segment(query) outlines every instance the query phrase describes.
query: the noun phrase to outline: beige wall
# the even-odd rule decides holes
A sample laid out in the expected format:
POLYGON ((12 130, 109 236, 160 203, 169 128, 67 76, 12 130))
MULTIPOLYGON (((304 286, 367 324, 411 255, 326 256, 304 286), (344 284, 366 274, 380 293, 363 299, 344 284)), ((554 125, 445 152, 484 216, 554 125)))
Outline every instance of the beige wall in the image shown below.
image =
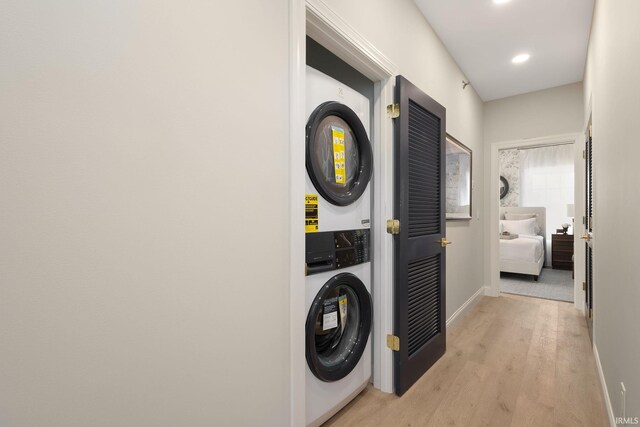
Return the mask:
POLYGON ((95 2, 22 0, 3 2, 0 23, 0 315, 0 425, 14 427, 59 426, 285 426, 289 418, 288 179, 288 51, 288 13, 286 0, 225 2, 165 2, 119 0, 95 2))
POLYGON ((447 131, 473 150, 473 178, 475 185, 473 192, 474 219, 470 221, 448 221, 447 226, 447 238, 455 243, 447 248, 447 297, 446 312, 448 318, 482 286, 483 260, 478 251, 479 246, 483 239, 483 226, 477 215, 483 211, 483 165, 482 114, 484 105, 471 86, 463 91, 461 82, 464 76, 425 19, 413 1, 359 0, 350 1, 328 0, 327 4, 370 41, 399 68, 399 73, 447 108, 447 131))
MULTIPOLYGON (((289 416, 288 174, 288 114, 288 18, 287 1, 227 3, 222 14, 217 4, 123 1, 83 4, 66 0, 52 4, 25 0, 6 4, 0 17, 0 48, 5 66, 0 67, 0 177, 2 193, 0 200, 0 424, 13 426, 132 426, 287 425, 289 416), (260 63, 260 73, 246 65, 260 63)), ((483 211, 483 104, 471 86, 462 91, 463 75, 412 1, 328 1, 329 5, 398 65, 401 73, 447 108, 447 130, 474 151, 474 220, 448 223, 448 238, 455 243, 448 249, 447 317, 482 286, 483 259, 477 252, 484 233, 478 214, 483 211)))
POLYGON ((484 138, 486 143, 501 142, 579 132, 583 130, 583 87, 581 82, 501 99, 485 103, 484 118, 484 138))
POLYGON ((637 265, 640 230, 637 225, 637 214, 640 210, 640 199, 638 195, 640 146, 638 142, 638 118, 640 114, 640 80, 638 74, 640 67, 640 28, 637 23, 640 12, 640 2, 633 0, 604 1, 597 0, 585 77, 586 118, 591 103, 593 118, 594 180, 594 312, 595 339, 615 416, 621 416, 620 382, 624 382, 627 390, 626 417, 640 417, 640 370, 637 365, 640 358, 640 313, 637 308, 640 297, 640 271, 637 265))

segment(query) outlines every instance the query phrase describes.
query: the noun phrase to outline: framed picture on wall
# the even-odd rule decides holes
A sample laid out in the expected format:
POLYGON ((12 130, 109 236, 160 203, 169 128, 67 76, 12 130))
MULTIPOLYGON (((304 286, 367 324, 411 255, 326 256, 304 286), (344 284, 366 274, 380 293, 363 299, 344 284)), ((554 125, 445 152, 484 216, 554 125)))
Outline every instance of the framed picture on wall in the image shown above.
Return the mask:
POLYGON ((446 138, 446 220, 470 220, 472 216, 472 150, 447 133, 446 138))

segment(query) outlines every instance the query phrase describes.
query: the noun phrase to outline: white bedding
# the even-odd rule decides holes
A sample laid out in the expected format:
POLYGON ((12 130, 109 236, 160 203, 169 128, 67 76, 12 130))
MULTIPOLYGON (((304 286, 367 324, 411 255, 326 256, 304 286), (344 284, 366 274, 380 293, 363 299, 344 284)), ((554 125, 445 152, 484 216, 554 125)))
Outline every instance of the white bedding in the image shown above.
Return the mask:
POLYGON ((517 261, 531 262, 533 263, 538 262, 543 254, 543 237, 538 235, 536 236, 521 235, 517 238, 512 240, 506 240, 500 239, 500 260, 517 261))

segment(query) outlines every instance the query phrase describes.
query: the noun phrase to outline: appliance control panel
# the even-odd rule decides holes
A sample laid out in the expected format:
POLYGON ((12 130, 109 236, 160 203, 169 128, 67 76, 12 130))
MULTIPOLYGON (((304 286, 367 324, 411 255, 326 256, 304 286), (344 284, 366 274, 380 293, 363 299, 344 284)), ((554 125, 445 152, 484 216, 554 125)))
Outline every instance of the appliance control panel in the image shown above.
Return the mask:
POLYGON ((370 260, 370 229, 359 229, 357 230, 348 230, 312 233, 306 233, 306 257, 307 275, 315 274, 327 271, 335 270, 371 261, 370 260))

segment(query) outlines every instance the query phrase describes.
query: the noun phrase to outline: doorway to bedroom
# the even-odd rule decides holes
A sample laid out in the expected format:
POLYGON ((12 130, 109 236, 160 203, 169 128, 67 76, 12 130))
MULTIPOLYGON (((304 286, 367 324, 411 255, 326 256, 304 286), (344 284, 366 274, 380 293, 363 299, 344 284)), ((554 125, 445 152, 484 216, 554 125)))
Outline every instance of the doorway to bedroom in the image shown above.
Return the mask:
POLYGON ((498 150, 500 182, 499 233, 500 292, 570 302, 574 302, 574 259, 575 147, 573 141, 498 150))

